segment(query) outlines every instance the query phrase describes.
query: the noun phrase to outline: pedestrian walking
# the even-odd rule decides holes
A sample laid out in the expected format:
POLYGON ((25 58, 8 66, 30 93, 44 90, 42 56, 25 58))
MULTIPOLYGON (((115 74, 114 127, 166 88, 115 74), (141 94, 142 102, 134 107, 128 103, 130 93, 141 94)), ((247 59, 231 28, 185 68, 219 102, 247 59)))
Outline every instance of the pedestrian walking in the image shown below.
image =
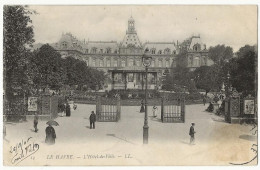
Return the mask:
POLYGON ((55 130, 50 124, 49 125, 46 129, 45 132, 46 132, 46 136, 45 143, 49 144, 50 145, 55 144, 56 135, 55 130))
POLYGON ((66 106, 66 116, 69 117, 71 116, 71 111, 69 103, 67 103, 66 106))
POLYGON ((157 111, 158 109, 154 104, 153 109, 153 117, 157 117, 157 111))
POLYGON ((204 95, 203 99, 204 107, 206 103, 206 97, 204 95))
POLYGON ((145 111, 144 104, 143 100, 141 100, 141 104, 140 113, 146 112, 145 111))
POLYGON ((96 115, 94 112, 95 111, 92 111, 90 117, 89 116, 90 124, 90 129, 93 129, 91 128, 95 129, 96 115))
POLYGON ((190 137, 190 144, 193 145, 195 144, 195 133, 196 133, 194 129, 195 125, 195 123, 192 123, 192 127, 191 125, 189 133, 190 137))
POLYGON ((38 127, 37 129, 38 121, 39 117, 37 113, 35 113, 34 118, 34 128, 36 130, 34 130, 36 134, 38 131, 38 127))

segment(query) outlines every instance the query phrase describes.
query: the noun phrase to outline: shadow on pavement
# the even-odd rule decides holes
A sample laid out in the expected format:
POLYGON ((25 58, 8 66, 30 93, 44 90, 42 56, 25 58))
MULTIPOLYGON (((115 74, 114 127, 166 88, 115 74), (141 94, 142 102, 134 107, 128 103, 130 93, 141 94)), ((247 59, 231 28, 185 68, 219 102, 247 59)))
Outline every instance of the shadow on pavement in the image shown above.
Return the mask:
POLYGON ((211 118, 213 121, 218 122, 226 123, 224 119, 221 119, 211 118))
POLYGON ((181 141, 181 143, 185 144, 190 145, 190 143, 185 141, 181 141))
POLYGON ((136 145, 136 144, 129 141, 125 139, 118 137, 114 134, 105 134, 108 136, 115 137, 116 138, 124 141, 130 143, 134 145, 136 145))
POLYGON ((250 141, 257 141, 257 136, 249 135, 243 134, 245 135, 240 135, 239 138, 242 139, 250 141))
POLYGON ((84 126, 89 129, 90 129, 90 126, 84 126))
POLYGON ((150 116, 149 117, 151 121, 153 121, 157 122, 161 122, 161 119, 156 117, 150 116))

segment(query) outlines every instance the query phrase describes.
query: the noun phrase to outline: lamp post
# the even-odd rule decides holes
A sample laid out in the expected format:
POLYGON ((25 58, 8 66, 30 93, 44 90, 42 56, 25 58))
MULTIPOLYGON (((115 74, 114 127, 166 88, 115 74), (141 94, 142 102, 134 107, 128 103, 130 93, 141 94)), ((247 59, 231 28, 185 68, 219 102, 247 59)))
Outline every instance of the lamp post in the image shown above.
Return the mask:
POLYGON ((146 49, 144 54, 142 58, 142 62, 145 67, 145 74, 146 72, 145 81, 146 79, 145 84, 145 115, 144 119, 143 134, 143 144, 148 144, 148 134, 149 128, 148 123, 147 106, 147 85, 148 81, 147 78, 148 68, 151 64, 151 59, 153 58, 147 55, 147 54, 149 50, 147 49, 146 49))
POLYGON ((228 97, 229 97, 230 85, 230 74, 228 70, 227 77, 227 94, 226 92, 227 96, 228 97))

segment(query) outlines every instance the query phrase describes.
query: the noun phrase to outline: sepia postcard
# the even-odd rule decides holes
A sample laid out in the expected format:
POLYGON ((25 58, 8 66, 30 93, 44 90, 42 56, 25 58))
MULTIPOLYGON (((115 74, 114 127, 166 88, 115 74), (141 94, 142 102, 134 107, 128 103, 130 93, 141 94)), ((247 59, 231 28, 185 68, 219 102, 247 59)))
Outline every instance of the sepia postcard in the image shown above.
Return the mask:
POLYGON ((7 5, 3 6, 3 132, 3 162, 4 166, 120 166, 215 166, 258 165, 258 113, 257 109, 258 51, 257 37, 258 5, 25 5, 7 5))

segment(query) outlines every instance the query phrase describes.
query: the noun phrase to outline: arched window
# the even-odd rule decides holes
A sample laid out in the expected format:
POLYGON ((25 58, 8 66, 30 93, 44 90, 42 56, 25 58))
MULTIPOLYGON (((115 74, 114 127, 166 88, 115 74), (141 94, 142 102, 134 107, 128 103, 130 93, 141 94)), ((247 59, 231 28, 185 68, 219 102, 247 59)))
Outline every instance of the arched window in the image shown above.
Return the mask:
POLYGON ((136 65, 140 67, 141 66, 141 62, 142 61, 138 60, 136 61, 136 65))
POLYGON ((158 54, 162 54, 162 50, 160 50, 159 49, 158 54))
POLYGON ((162 60, 159 60, 158 65, 158 67, 162 67, 162 60))
POLYGON ((199 65, 199 57, 195 57, 194 60, 194 66, 198 67, 199 65))
POLYGON ((170 66, 170 61, 168 59, 166 62, 166 67, 169 68, 170 66))
POLYGON ((116 59, 114 59, 114 67, 118 67, 118 60, 116 59))
POLYGON ((127 66, 126 65, 126 61, 124 60, 122 60, 121 65, 123 67, 127 66))
POLYGON ((103 67, 104 66, 104 62, 103 59, 100 59, 99 64, 100 67, 103 67))
POLYGON ((129 59, 128 67, 129 66, 133 66, 134 64, 134 60, 133 59, 129 59))
POLYGON ((111 60, 109 59, 107 59, 106 63, 107 67, 110 67, 111 65, 111 60))

